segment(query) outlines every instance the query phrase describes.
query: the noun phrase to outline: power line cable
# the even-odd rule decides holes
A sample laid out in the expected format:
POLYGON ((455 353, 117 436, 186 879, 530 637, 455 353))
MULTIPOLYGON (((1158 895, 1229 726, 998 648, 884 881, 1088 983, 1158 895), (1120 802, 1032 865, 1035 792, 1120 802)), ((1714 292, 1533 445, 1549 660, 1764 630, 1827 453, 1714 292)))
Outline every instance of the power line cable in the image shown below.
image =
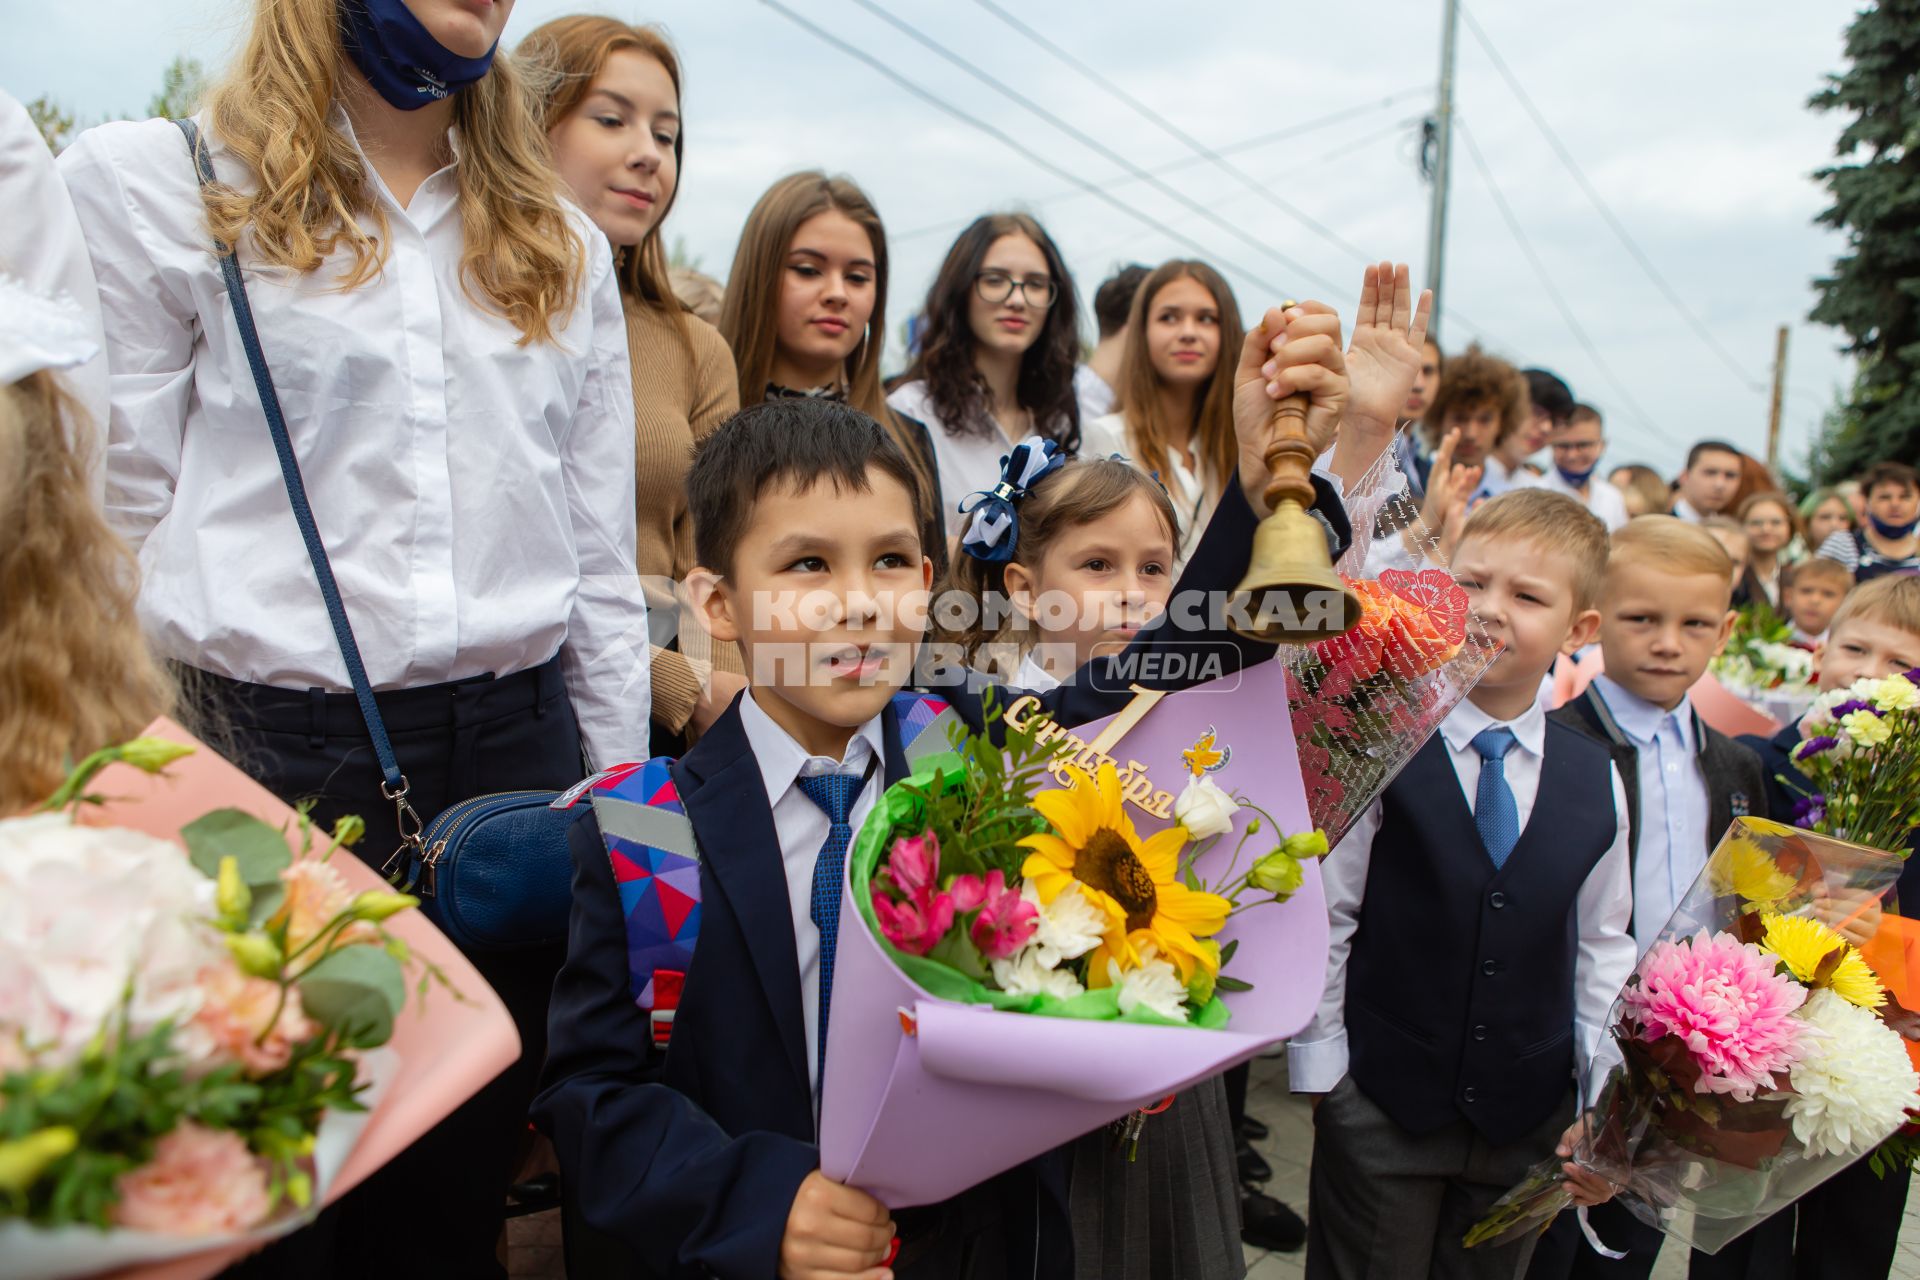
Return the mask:
POLYGON ((1513 73, 1467 7, 1462 5, 1459 12, 1485 53, 1600 216, 1658 290, 1695 333, 1751 392, 1763 395, 1770 393, 1766 381, 1754 378, 1725 347, 1701 319, 1695 315, 1615 215, 1513 73))
POLYGON ((1212 253, 1200 243, 1129 204, 1103 188, 1062 168, 1003 130, 967 112, 919 86, 871 54, 823 28, 777 0, 759 0, 765 6, 839 51, 865 64, 917 98, 990 137, 1043 170, 1078 187, 1135 220, 1149 226, 1200 255, 1211 257, 1223 267, 1258 285, 1277 301, 1290 293, 1257 274, 1212 253))
POLYGON ((1378 261, 1227 159, 1224 154, 1172 123, 1157 111, 1073 54, 991 0, 975 0, 976 4, 1074 70, 1198 156, 1239 181, 1249 191, 1258 195, 1290 218, 1363 263, 1378 261))
MULTIPOLYGON (((1375 113, 1411 96, 1431 94, 1431 86, 1420 86, 1396 92, 1378 100, 1310 119, 1297 124, 1219 147, 1220 154, 1236 153, 1268 146, 1275 142, 1316 131, 1358 117, 1375 113)), ((890 235, 893 241, 902 242, 966 225, 971 217, 926 225, 890 235)), ((1085 196, 1086 191, 1078 187, 1071 187, 1031 200, 1035 205, 1047 205, 1085 196)), ((1187 156, 1154 168, 1152 172, 1162 176, 1204 163, 1204 157, 1187 156)), ((1386 132, 1397 132, 1414 122, 1403 120, 1380 134, 1371 134, 1350 146, 1360 146, 1375 141, 1386 132)), ((1114 174, 1109 180, 1111 185, 1124 185, 1137 181, 1130 174, 1114 174)))
POLYGON ((1195 215, 1268 257, 1325 292, 1323 296, 1344 296, 1345 290, 1231 222, 1054 113, 871 0, 851 0, 857 5, 941 58, 1079 143, 1119 166, 1195 215))
POLYGON ((1456 113, 1454 124, 1475 167, 1486 184, 1497 208, 1543 289, 1548 294, 1575 338, 1627 407, 1656 441, 1665 442, 1666 436, 1638 404, 1602 356, 1547 272, 1544 263, 1528 238, 1488 166, 1462 116, 1456 113))

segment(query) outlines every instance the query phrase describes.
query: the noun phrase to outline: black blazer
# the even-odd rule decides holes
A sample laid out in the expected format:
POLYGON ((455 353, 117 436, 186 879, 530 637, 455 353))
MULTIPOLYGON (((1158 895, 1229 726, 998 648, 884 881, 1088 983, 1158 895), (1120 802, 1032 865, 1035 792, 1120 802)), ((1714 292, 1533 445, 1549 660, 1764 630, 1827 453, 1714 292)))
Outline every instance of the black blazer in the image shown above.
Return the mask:
MULTIPOLYGON (((590 808, 568 828, 574 887, 567 960, 556 980, 550 1009, 548 1055, 533 1118, 555 1143, 570 1214, 637 1257, 646 1275, 763 1278, 776 1274, 779 1245, 794 1194, 818 1162, 794 928, 773 814, 736 703, 671 771, 701 851, 701 933, 664 1060, 651 1051, 649 1025, 629 994, 625 926, 606 850, 590 808)), ((1045 1158, 986 1185, 1010 1218, 1023 1214, 1033 1229, 1007 1228, 1008 1274, 1053 1276, 1072 1273, 1064 1161, 1045 1158)), ((1237 484, 1229 486, 1177 588, 1182 591, 1230 592, 1246 570, 1256 521, 1237 484)), ((1208 654, 1231 669, 1271 657, 1275 650, 1218 629, 1182 630, 1170 611, 1118 656, 1208 654)), ((1131 699, 1124 682, 1077 679, 1041 696, 1045 708, 1063 725, 1074 726, 1117 712, 1131 699)), ((896 726, 885 718, 885 782, 902 780, 908 771, 896 726)), ((979 697, 963 690, 940 692, 976 731, 984 724, 979 697)), ((1318 506, 1342 549, 1349 535, 1344 512, 1324 488, 1318 506)), ((1198 662, 1135 664, 1165 672, 1196 671, 1198 662)), ((570 1216, 569 1271, 576 1277, 593 1268, 575 1261, 570 1216)), ((907 1265, 908 1235, 896 1271, 903 1276, 924 1274, 907 1265)), ((1000 1274, 984 1261, 978 1275, 1000 1274)), ((607 1257, 604 1237, 593 1252, 607 1257)), ((1182 687, 1177 675, 1160 687, 1182 687)))
MULTIPOLYGON (((1698 758, 1709 792, 1709 852, 1737 816, 1770 817, 1770 789, 1759 755, 1743 742, 1736 742, 1703 723, 1695 712, 1694 729, 1698 750, 1698 758)), ((1617 724, 1596 687, 1590 686, 1579 696, 1549 714, 1551 718, 1607 745, 1622 779, 1629 809, 1630 831, 1630 858, 1637 860, 1637 839, 1641 813, 1636 747, 1617 724)))

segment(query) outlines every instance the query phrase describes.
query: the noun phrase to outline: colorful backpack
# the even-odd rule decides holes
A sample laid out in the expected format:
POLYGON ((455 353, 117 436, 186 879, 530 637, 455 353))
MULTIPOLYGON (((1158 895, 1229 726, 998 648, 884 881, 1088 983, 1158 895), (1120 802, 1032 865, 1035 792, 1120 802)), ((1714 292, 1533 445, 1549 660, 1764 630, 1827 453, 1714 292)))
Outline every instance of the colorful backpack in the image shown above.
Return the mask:
MULTIPOLYGON (((692 826, 671 775, 672 758, 657 757, 644 762, 621 764, 594 775, 553 801, 554 809, 569 809, 583 797, 590 797, 612 868, 626 929, 630 992, 637 1006, 648 1014, 653 1046, 665 1051, 699 932, 701 905, 700 857, 692 826)), ((944 698, 902 692, 891 699, 887 713, 894 718, 909 767, 928 754, 950 749, 947 727, 959 718, 944 698)))

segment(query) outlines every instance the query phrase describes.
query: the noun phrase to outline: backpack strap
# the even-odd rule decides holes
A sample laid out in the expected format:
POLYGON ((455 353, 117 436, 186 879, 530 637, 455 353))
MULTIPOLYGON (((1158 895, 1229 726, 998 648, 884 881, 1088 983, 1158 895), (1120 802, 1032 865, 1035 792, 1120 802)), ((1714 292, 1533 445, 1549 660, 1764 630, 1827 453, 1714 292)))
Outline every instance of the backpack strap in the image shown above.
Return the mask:
POLYGON ((692 960, 699 929, 702 892, 700 858, 694 832, 671 775, 671 758, 659 757, 643 763, 615 766, 582 784, 592 804, 619 894, 627 941, 629 990, 637 1007, 649 1014, 652 1044, 663 1051, 668 1045, 682 987, 692 960))
POLYGON ((894 716, 900 735, 903 752, 910 770, 928 755, 953 750, 949 732, 951 725, 963 722, 958 713, 946 699, 931 695, 912 692, 901 692, 890 700, 889 711, 894 716))

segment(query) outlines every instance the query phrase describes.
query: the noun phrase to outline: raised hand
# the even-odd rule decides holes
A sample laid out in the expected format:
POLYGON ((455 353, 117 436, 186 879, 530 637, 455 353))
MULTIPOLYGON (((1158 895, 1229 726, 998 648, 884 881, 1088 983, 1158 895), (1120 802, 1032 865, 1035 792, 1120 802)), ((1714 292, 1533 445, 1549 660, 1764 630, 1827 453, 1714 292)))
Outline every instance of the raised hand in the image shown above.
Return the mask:
POLYGON ((1453 459, 1459 437, 1457 429, 1446 433, 1435 453, 1425 497, 1420 510, 1421 521, 1438 542, 1438 554, 1442 561, 1449 561, 1466 519, 1468 502, 1479 487, 1483 474, 1483 466, 1455 466, 1453 459))
POLYGON ((1257 515, 1269 513, 1264 494, 1270 479, 1265 458, 1276 437, 1276 403, 1292 394, 1307 394, 1305 435, 1315 458, 1331 446, 1339 429, 1348 393, 1339 317, 1328 305, 1310 300, 1284 309, 1271 308, 1246 337, 1235 376, 1233 408, 1241 483, 1257 515))
POLYGON ((1408 265, 1384 262, 1366 267, 1347 363, 1351 387, 1347 419, 1350 429, 1392 432, 1419 372, 1432 304, 1431 290, 1420 291, 1416 305, 1408 265))

